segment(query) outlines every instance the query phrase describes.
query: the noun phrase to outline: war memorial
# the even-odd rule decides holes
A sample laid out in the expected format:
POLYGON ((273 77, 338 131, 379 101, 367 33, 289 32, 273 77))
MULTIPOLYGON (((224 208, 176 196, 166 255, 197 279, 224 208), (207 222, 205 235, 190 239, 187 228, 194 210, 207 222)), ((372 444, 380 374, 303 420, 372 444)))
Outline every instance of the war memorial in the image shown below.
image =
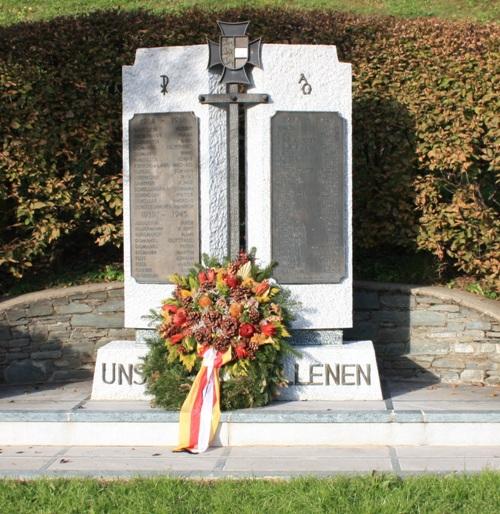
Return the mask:
POLYGON ((123 68, 125 278, 125 325, 136 330, 136 342, 113 342, 99 350, 93 392, 93 399, 140 398, 142 393, 140 385, 118 380, 108 383, 114 365, 118 374, 148 349, 143 343, 150 329, 148 315, 173 289, 166 276, 186 272, 203 254, 220 257, 237 255, 243 243, 257 249, 257 258, 266 263, 277 260, 276 280, 287 287, 301 304, 293 326, 293 340, 303 357, 286 363, 289 385, 281 392, 281 399, 312 400, 382 400, 374 347, 368 340, 343 344, 342 329, 352 327, 351 130, 351 65, 338 62, 335 46, 265 45, 246 36, 248 24, 220 23, 220 42, 207 45, 138 50, 134 65, 123 68), (245 146, 246 183, 240 184, 240 151, 245 146), (239 111, 245 113, 244 141, 240 141, 239 111), (240 191, 245 195, 245 203, 241 202, 240 191), (166 85, 160 87, 162 74, 166 85))
MULTIPOLYGON (((353 297, 352 162, 352 65, 339 61, 335 45, 270 44, 249 36, 250 23, 218 22, 219 34, 203 44, 137 49, 134 62, 123 67, 123 112, 124 330, 130 337, 109 337, 96 351, 91 391, 77 392, 78 401, 66 411, 1 410, 0 425, 4 444, 145 446, 178 444, 179 411, 151 408, 144 363, 157 328, 151 319, 151 311, 165 310, 165 319, 174 319, 186 304, 164 302, 183 291, 209 291, 207 273, 217 266, 200 268, 197 286, 172 281, 172 275, 184 276, 207 255, 222 262, 255 249, 255 262, 263 268, 277 261, 268 289, 284 287, 296 303, 293 321, 281 332, 281 325, 264 329, 267 320, 255 321, 246 341, 257 331, 272 338, 278 329, 294 351, 284 359, 284 380, 270 406, 223 411, 212 446, 248 446, 391 445, 411 446, 500 445, 499 411, 482 397, 467 393, 466 402, 482 404, 480 410, 430 408, 433 399, 413 395, 412 387, 383 391, 374 345, 370 337, 360 337, 359 325, 376 324, 377 332, 400 338, 397 324, 405 315, 399 303, 406 292, 395 288, 380 293, 363 286, 360 323, 355 324, 353 297)), ((446 327, 472 312, 475 306, 444 298, 430 288, 411 291, 407 317, 419 333, 418 344, 427 345, 447 336, 446 327)), ((69 315, 77 324, 103 320, 113 308, 113 287, 104 286, 94 301, 84 296, 53 304, 39 316, 69 315)), ((493 353, 500 343, 494 341, 496 310, 484 302, 482 319, 463 322, 462 330, 484 331, 480 354, 493 353)), ((471 378, 491 372, 479 355, 477 364, 460 372, 471 378)), ((245 260, 234 274, 241 285, 249 278, 245 260)), ((23 369, 24 361, 5 372, 8 378, 23 369)), ((456 352, 473 353, 468 342, 461 342, 456 352)), ((231 273, 222 277, 224 288, 233 289, 231 273)), ((17 321, 25 318, 30 307, 20 306, 17 321)), ((239 322, 240 339, 243 325, 251 324, 243 316, 239 322)), ((249 355, 241 349, 241 361, 249 355)))

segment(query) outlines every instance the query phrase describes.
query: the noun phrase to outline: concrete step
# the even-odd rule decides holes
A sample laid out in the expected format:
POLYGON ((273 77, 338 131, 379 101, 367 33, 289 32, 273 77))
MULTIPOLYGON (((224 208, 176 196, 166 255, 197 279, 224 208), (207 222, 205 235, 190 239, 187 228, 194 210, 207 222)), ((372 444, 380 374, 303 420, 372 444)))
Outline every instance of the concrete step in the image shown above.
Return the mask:
MULTIPOLYGON (((278 410, 253 409, 223 413, 214 446, 309 446, 327 445, 344 446, 369 445, 467 445, 471 446, 500 445, 500 411, 495 410, 485 411, 360 410, 278 410)), ((0 411, 0 445, 84 445, 109 446, 176 445, 178 432, 178 413, 156 410, 79 409, 75 410, 52 410, 0 411)))
MULTIPOLYGON (((478 446, 500 446, 500 399, 498 388, 472 387, 454 387, 441 384, 428 385, 403 383, 386 384, 386 399, 382 401, 351 402, 329 401, 302 401, 276 402, 267 407, 224 412, 214 445, 235 447, 248 446, 391 446, 451 446, 455 445, 478 446)), ((146 401, 101 401, 89 400, 91 383, 36 387, 0 388, 0 445, 123 446, 173 446, 177 443, 178 427, 178 413, 152 408, 146 401)))

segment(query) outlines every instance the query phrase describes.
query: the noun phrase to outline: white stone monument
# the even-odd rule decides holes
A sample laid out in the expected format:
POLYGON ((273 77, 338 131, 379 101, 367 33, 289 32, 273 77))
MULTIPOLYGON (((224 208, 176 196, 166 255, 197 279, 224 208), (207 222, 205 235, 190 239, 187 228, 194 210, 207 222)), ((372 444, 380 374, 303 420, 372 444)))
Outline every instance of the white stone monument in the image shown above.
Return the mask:
POLYGON ((378 371, 373 344, 367 341, 342 344, 342 329, 352 327, 352 127, 351 64, 338 62, 336 47, 323 45, 283 45, 265 44, 262 50, 263 69, 254 69, 253 76, 256 93, 267 93, 271 99, 269 103, 257 105, 247 112, 247 246, 258 248, 258 255, 265 262, 278 261, 278 280, 291 290, 303 306, 294 324, 294 342, 303 356, 301 360, 286 363, 290 386, 282 392, 282 399, 352 400, 382 400, 378 371), (280 229, 283 233, 280 243, 275 241, 280 229), (292 267, 280 274, 282 266, 292 267))
POLYGON ((226 252, 227 243, 226 116, 223 110, 199 103, 199 92, 217 92, 222 89, 216 76, 207 72, 208 50, 206 45, 142 49, 137 50, 134 66, 123 66, 123 132, 125 327, 136 329, 136 342, 115 341, 98 350, 92 395, 92 399, 143 399, 145 387, 124 378, 120 383, 117 370, 114 380, 110 370, 126 368, 134 360, 140 365, 140 358, 148 351, 143 339, 151 332, 149 316, 151 309, 159 309, 162 300, 172 293, 173 285, 168 283, 167 276, 175 272, 184 272, 205 253, 222 257, 226 252), (168 125, 184 129, 194 121, 196 141, 170 137, 168 125), (170 183, 180 171, 184 175, 182 183, 170 183), (171 260, 183 263, 181 269, 172 269, 171 260), (186 213, 176 205, 175 201, 187 204, 186 213), (195 153, 195 162, 188 162, 189 153, 195 153), (184 254, 176 254, 175 248, 180 246, 184 254), (198 226, 186 225, 195 218, 198 226), (167 117, 180 115, 180 120, 167 117), (137 121, 144 126, 133 126, 137 121), (130 137, 133 129, 135 140, 130 137))
POLYGON ((165 277, 174 272, 184 272, 204 253, 221 257, 234 252, 235 224, 231 191, 231 143, 230 104, 253 103, 246 110, 246 248, 256 247, 260 262, 278 261, 277 277, 302 304, 293 328, 293 340, 304 358, 285 363, 290 386, 282 391, 281 399, 326 400, 374 400, 382 398, 373 344, 369 341, 342 343, 342 329, 352 327, 351 128, 351 64, 339 63, 335 46, 263 44, 261 54, 254 41, 245 55, 253 57, 251 95, 241 94, 231 84, 225 96, 217 74, 206 68, 219 58, 217 44, 204 45, 137 50, 135 65, 123 68, 124 247, 125 251, 125 326, 137 330, 137 343, 113 342, 99 350, 92 397, 96 399, 118 398, 141 399, 145 388, 132 379, 110 384, 109 374, 114 365, 116 379, 130 368, 130 356, 138 360, 145 351, 143 339, 150 328, 147 315, 173 292, 165 277), (210 102, 210 96, 226 97, 223 103, 210 102))

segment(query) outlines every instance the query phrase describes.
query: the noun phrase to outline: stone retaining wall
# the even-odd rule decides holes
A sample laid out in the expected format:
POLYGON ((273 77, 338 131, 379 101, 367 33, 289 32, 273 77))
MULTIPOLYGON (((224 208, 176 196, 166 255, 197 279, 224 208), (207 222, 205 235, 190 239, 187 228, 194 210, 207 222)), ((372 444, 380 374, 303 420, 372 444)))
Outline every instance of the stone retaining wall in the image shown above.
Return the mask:
MULTIPOLYGON (((500 384, 500 303, 484 299, 471 294, 439 287, 414 287, 403 285, 375 283, 357 283, 355 287, 354 306, 354 328, 345 332, 345 339, 369 339, 374 341, 382 376, 424 380, 470 383, 500 384)), ((0 303, 0 382, 21 383, 47 382, 86 378, 92 375, 96 349, 112 340, 123 339, 134 339, 134 330, 123 329, 123 285, 119 283, 95 284, 43 291, 20 296, 0 303)))
POLYGON ((354 328, 344 332, 346 339, 369 339, 374 341, 381 375, 388 377, 401 377, 413 379, 461 383, 500 384, 500 303, 461 291, 438 287, 414 287, 406 285, 363 282, 356 284, 354 298, 354 328))
POLYGON ((0 381, 11 383, 29 383, 59 381, 88 378, 92 376, 97 348, 113 339, 135 339, 134 331, 124 329, 124 303, 122 283, 104 283, 49 290, 23 295, 0 303, 0 381))

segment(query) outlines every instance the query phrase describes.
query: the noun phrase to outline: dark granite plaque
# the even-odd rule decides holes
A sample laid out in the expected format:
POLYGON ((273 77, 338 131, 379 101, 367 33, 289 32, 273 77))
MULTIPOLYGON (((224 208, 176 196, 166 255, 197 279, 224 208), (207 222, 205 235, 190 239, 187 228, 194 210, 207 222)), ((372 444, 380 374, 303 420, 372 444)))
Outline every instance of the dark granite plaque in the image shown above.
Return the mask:
POLYGON ((199 153, 198 120, 192 112, 137 114, 129 122, 130 155, 131 227, 131 257, 132 275, 139 283, 168 283, 167 277, 174 273, 186 273, 200 258, 199 225, 199 153))
POLYGON ((345 133, 344 122, 337 112, 302 112, 280 111, 271 120, 271 182, 272 196, 271 215, 272 259, 280 263, 274 272, 277 280, 285 284, 339 283, 346 275, 345 236, 344 153, 345 133))

